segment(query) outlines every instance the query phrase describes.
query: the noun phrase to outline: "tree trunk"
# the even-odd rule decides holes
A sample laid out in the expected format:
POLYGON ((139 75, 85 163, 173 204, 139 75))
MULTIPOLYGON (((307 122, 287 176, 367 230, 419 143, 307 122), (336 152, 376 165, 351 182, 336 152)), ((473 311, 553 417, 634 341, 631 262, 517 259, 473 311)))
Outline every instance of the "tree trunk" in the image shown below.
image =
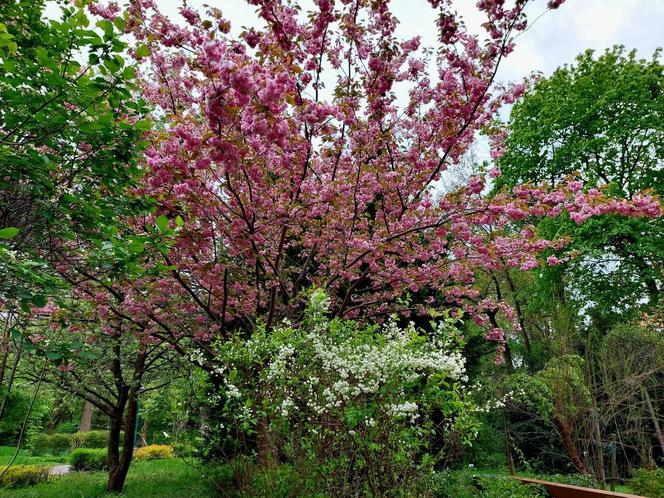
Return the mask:
POLYGON ((108 460, 109 476, 107 484, 107 490, 121 492, 124 481, 124 478, 120 484, 118 481, 117 472, 120 465, 120 452, 119 448, 123 414, 126 401, 121 399, 119 405, 115 407, 115 412, 111 417, 108 447, 108 460))
POLYGON ((111 423, 111 434, 109 437, 109 476, 107 484, 107 491, 120 493, 122 491, 133 456, 134 444, 134 436, 138 407, 138 394, 133 389, 129 394, 126 404, 126 414, 124 418, 124 424, 121 423, 122 416, 114 418, 111 423), (121 427, 124 429, 123 447, 121 453, 119 452, 120 434, 121 427), (116 444, 113 453, 113 457, 111 457, 111 443, 116 444))
MULTIPOLYGON (((274 444, 272 432, 270 429, 270 422, 268 416, 265 414, 259 416, 256 429, 256 440, 259 463, 264 467, 270 468, 276 463, 278 451, 275 444, 274 444)), ((262 399, 266 394, 262 387, 260 390, 260 398, 262 399)))
POLYGON ((0 349, 0 386, 4 383, 4 379, 6 368, 7 362, 9 357, 10 349, 10 338, 11 336, 10 331, 12 323, 12 312, 7 312, 6 315, 5 323, 3 327, 1 344, 0 349))
POLYGON ((605 479, 603 444, 599 421, 599 414, 596 401, 593 394, 592 403, 593 401, 593 410, 592 414, 593 420, 593 435, 596 460, 596 469, 595 476, 597 480, 601 485, 602 489, 604 489, 606 478, 605 479))
POLYGON ((147 418, 144 418, 143 421, 140 433, 141 442, 141 446, 147 446, 148 444, 147 438, 148 436, 148 422, 147 418))
POLYGON ((11 390, 21 355, 23 347, 23 337, 21 336, 15 355, 13 366, 8 379, 6 388, 4 390, 2 400, 0 403, 0 420, 2 420, 6 406, 11 390))
POLYGON ((657 415, 652 404, 651 399, 646 388, 642 387, 641 389, 644 400, 654 427, 656 436, 663 453, 664 451, 664 435, 662 432, 657 415))
POLYGON ((9 346, 10 340, 10 335, 8 330, 3 330, 2 342, 0 346, 0 387, 4 382, 5 372, 10 350, 9 346))
POLYGON ((573 440, 571 425, 569 422, 558 419, 554 421, 558 427, 560 433, 563 446, 571 462, 579 473, 584 474, 588 474, 588 471, 582 461, 577 448, 573 440))
POLYGON ((80 424, 79 429, 80 432, 90 432, 93 412, 93 404, 86 400, 84 406, 80 424))
POLYGON ((527 353, 531 353, 531 348, 529 336, 526 329, 524 315, 521 306, 521 304, 517 297, 517 291, 516 286, 509 272, 509 270, 505 270, 504 274, 508 283, 513 299, 515 305, 515 309, 523 337, 524 343, 525 348, 527 353))

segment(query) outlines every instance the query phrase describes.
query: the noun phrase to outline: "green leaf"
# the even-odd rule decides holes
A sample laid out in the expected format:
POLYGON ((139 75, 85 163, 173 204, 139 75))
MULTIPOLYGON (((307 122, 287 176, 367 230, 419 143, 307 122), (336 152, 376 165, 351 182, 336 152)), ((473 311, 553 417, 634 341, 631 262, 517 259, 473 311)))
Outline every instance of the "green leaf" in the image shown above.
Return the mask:
POLYGON ((145 248, 144 249, 144 244, 142 241, 138 240, 134 240, 129 244, 128 248, 131 253, 138 254, 144 252, 145 248))
POLYGON ((61 359, 63 355, 61 353, 57 352, 47 352, 45 355, 48 359, 53 360, 61 359))
POLYGON ((148 131, 151 129, 152 125, 151 121, 148 119, 138 120, 134 125, 134 128, 141 131, 148 131))
POLYGON ((47 300, 45 296, 41 295, 36 295, 32 297, 31 301, 36 307, 40 308, 44 307, 47 303, 47 300))
POLYGON ((10 239, 17 235, 19 233, 20 229, 15 227, 6 227, 8 228, 0 229, 0 239, 10 239))
POLYGON ((96 23, 96 26, 100 28, 104 31, 105 35, 105 37, 110 38, 112 37, 114 31, 114 27, 112 23, 110 21, 106 20, 101 20, 96 23))
POLYGON ((161 215, 156 218, 155 223, 158 228, 161 232, 165 232, 167 230, 168 226, 168 219, 165 215, 161 215))
POLYGON ((140 44, 136 49, 135 53, 138 58, 148 57, 147 56, 151 53, 150 49, 147 45, 143 44, 140 44))

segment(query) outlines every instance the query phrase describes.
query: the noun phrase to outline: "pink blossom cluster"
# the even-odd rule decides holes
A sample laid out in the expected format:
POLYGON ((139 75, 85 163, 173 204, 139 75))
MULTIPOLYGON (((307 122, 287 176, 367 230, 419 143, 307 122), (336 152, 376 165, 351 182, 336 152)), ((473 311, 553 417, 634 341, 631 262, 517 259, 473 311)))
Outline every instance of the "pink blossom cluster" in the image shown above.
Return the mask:
MULTIPOLYGON (((429 1, 439 14, 440 49, 435 56, 420 49, 419 39, 398 40, 395 34, 396 20, 386 1, 318 0, 309 16, 281 0, 253 0, 265 27, 244 32, 239 39, 229 34, 229 23, 213 8, 206 19, 192 9, 182 9, 186 27, 170 21, 145 0, 132 2, 127 14, 127 30, 152 49, 143 69, 143 92, 164 125, 150 136, 152 145, 145 154, 145 183, 135 192, 158 200, 154 218, 135 220, 136 231, 152 236, 157 215, 168 217, 171 242, 168 251, 146 252, 147 277, 105 286, 91 278, 78 283, 79 294, 96 305, 103 335, 132 330, 146 343, 163 339, 180 349, 185 338, 206 349, 211 341, 264 322, 269 329, 281 319, 300 319, 308 288, 324 288, 332 298, 332 312, 338 316, 381 320, 391 312, 428 314, 428 307, 443 302, 467 313, 488 329, 487 339, 503 342, 505 333, 495 319, 498 312, 518 331, 510 306, 483 299, 475 283, 479 268, 487 273, 512 268, 528 270, 561 262, 549 253, 564 247, 568 239, 544 240, 537 235, 533 220, 566 212, 578 222, 595 215, 660 216, 659 200, 645 193, 630 200, 612 199, 573 180, 554 190, 544 186, 524 185, 488 199, 483 194, 486 178, 473 176, 465 187, 442 196, 432 186, 448 166, 461 158, 480 128, 488 126, 500 106, 519 97, 525 86, 497 87, 493 81, 498 60, 510 53, 513 34, 526 27, 522 0, 508 8, 502 0, 482 0, 477 5, 486 17, 486 40, 468 32, 447 1, 429 1), (336 73, 336 87, 323 95, 324 71, 336 73), (407 102, 398 102, 395 90, 400 84, 408 88, 407 102), (415 306, 402 304, 405 293, 421 297, 415 306), (434 64, 439 78, 431 78, 424 69, 434 64)), ((498 154, 504 131, 495 137, 498 154)))

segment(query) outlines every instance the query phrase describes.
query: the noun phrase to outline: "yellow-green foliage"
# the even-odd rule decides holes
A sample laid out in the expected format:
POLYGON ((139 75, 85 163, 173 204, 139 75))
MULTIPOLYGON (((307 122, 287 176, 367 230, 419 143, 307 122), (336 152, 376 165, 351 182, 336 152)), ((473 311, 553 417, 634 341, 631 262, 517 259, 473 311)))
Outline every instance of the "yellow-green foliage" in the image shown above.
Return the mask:
POLYGON ((629 483, 634 491, 645 496, 655 498, 664 498, 664 468, 658 469, 637 469, 629 483))
MULTIPOLYGON (((49 466, 29 465, 14 465, 7 470, 0 480, 0 487, 15 487, 36 484, 47 480, 49 473, 49 466)), ((0 472, 4 471, 5 467, 0 468, 0 472)))
POLYGON ((138 448, 135 455, 137 459, 142 460, 163 459, 168 458, 172 458, 174 455, 174 451, 172 446, 168 445, 151 445, 139 448, 138 448))

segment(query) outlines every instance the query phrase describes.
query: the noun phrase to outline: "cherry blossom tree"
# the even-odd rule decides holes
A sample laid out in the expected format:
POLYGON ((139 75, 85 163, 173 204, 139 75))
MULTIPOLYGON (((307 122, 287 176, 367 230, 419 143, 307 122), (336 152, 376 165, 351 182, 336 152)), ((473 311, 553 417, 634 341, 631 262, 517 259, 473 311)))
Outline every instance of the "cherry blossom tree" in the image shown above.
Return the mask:
MULTIPOLYGON (((498 63, 512 51, 514 34, 526 28, 525 2, 480 1, 477 8, 486 15, 486 40, 471 34, 446 1, 432 1, 440 36, 437 49, 420 49, 420 39, 399 40, 395 34, 397 22, 387 2, 317 1, 315 10, 304 15, 294 2, 252 1, 265 25, 263 30, 248 29, 235 38, 220 10, 211 8, 205 17, 188 7, 181 10, 187 25, 174 24, 156 10, 152 1, 133 1, 126 15, 126 27, 140 41, 133 54, 146 62, 143 91, 156 107, 162 128, 155 132, 145 158, 148 170, 138 194, 150 195, 159 205, 155 218, 137 220, 139 226, 159 225, 159 231, 170 234, 172 244, 152 263, 168 269, 162 277, 133 287, 122 304, 155 321, 155 329, 205 342, 264 321, 268 329, 282 318, 299 319, 307 289, 320 286, 333 296, 332 312, 337 316, 379 318, 395 310, 396 300, 408 292, 423 298, 397 311, 425 313, 434 305, 456 306, 484 323, 483 313, 499 309, 511 318, 510 309, 496 302, 478 302, 473 269, 507 266, 528 269, 538 266, 537 255, 547 248, 563 246, 565 240, 543 241, 529 225, 514 234, 510 222, 566 212, 578 223, 595 214, 615 212, 631 216, 658 216, 659 201, 644 193, 629 201, 608 198, 596 189, 583 193, 579 182, 571 181, 554 190, 531 185, 517 186, 511 193, 488 198, 483 195, 485 178, 472 176, 467 186, 447 195, 437 195, 436 185, 447 166, 459 160, 480 129, 489 126, 497 108, 521 95, 524 85, 504 86, 494 84, 498 63), (398 99, 399 87, 408 92, 406 99, 398 99), (332 75, 337 78, 332 88, 326 86, 332 75)), ((97 7, 100 13, 112 18, 114 13, 97 7)), ((494 330, 489 337, 500 339, 501 331, 494 330)))
MULTIPOLYGON (((230 21, 215 7, 204 13, 182 7, 183 23, 173 22, 158 11, 153 0, 132 0, 124 13, 113 5, 90 5, 92 12, 120 25, 137 40, 131 54, 142 63, 142 94, 155 108, 151 145, 145 153, 145 176, 134 194, 151 198, 157 207, 154 213, 133 220, 135 234, 126 239, 127 249, 143 264, 144 272, 109 276, 103 265, 87 269, 85 279, 71 277, 81 297, 95 303, 103 319, 130 321, 146 340, 160 340, 214 372, 215 342, 253 330, 259 322, 269 331, 282 320, 300 321, 311 289, 324 289, 331 297, 330 313, 338 317, 381 321, 391 313, 433 315, 439 308, 452 308, 487 326, 487 339, 503 342, 504 333, 495 318, 499 312, 518 329, 509 305, 483 298, 475 283, 475 269, 536 268, 543 250, 565 247, 566 237, 548 241, 537 236, 534 219, 569 215, 577 224, 596 214, 617 213, 627 216, 659 216, 659 200, 645 192, 629 200, 609 198, 600 190, 583 191, 581 183, 573 179, 556 186, 519 185, 501 195, 485 196, 486 177, 473 176, 465 186, 443 195, 437 187, 448 167, 459 160, 481 130, 491 131, 496 110, 520 97, 525 85, 501 85, 494 82, 499 64, 514 48, 514 36, 528 25, 523 11, 528 1, 479 0, 477 7, 486 19, 484 36, 471 34, 448 0, 429 0, 440 38, 436 47, 423 48, 419 38, 401 40, 396 33, 398 22, 386 0, 316 0, 313 9, 305 13, 295 1, 251 0, 264 26, 233 35, 230 21)), ((73 246, 58 267, 63 274, 70 274, 82 248, 73 246)), ((495 153, 500 154, 501 132, 495 132, 495 153)), ((549 8, 557 8, 563 1, 549 1, 549 8)), ((558 264, 554 257, 543 264, 558 264)))

